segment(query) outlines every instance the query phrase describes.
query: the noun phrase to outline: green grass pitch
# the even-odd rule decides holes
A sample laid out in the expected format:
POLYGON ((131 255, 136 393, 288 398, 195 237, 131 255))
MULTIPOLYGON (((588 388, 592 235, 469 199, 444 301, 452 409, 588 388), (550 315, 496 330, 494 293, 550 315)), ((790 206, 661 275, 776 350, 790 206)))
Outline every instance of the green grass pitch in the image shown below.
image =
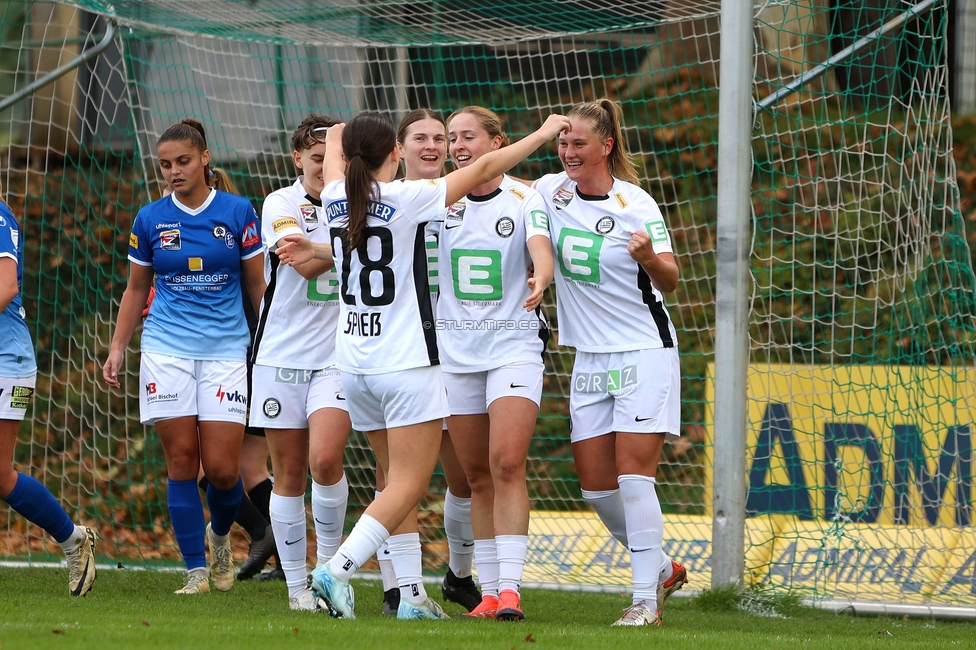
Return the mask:
MULTIPOLYGON (((828 648, 832 650, 872 648, 976 648, 976 624, 884 618, 857 618, 793 606, 786 617, 761 617, 737 611, 706 609, 707 602, 675 597, 669 601, 664 628, 609 628, 630 600, 625 595, 526 590, 522 601, 528 620, 522 624, 461 620, 434 622, 395 621, 379 617, 381 590, 377 582, 355 581, 358 621, 331 620, 327 615, 288 611, 284 583, 238 583, 231 592, 179 597, 171 593, 183 583, 181 574, 146 571, 102 570, 90 595, 77 599, 67 596, 67 571, 41 568, 19 569, 0 567, 0 650, 27 648, 233 648, 318 648, 402 650, 464 650, 480 648, 503 650, 542 650, 552 648, 667 648, 744 649, 767 648, 828 648)), ((452 614, 461 613, 459 608, 449 603, 445 609, 452 614)), ((439 599, 439 588, 431 584, 428 592, 439 599)))

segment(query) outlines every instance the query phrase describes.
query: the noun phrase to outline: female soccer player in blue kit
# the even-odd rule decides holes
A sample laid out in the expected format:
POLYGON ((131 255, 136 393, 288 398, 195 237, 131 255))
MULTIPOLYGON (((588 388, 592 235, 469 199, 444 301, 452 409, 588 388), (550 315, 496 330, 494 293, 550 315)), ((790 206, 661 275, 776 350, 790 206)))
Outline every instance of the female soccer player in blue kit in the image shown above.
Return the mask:
POLYGON ((49 533, 64 549, 69 571, 69 593, 73 596, 83 596, 91 589, 96 573, 93 553, 97 535, 94 530, 73 523, 63 508, 44 485, 35 479, 13 469, 13 453, 17 440, 17 432, 34 392, 37 370, 31 338, 25 320, 25 314, 20 296, 23 273, 23 242, 18 224, 12 212, 4 202, 0 201, 0 498, 16 512, 49 533))
POLYGON ((102 372, 107 384, 119 388, 118 374, 156 273, 156 297, 141 334, 140 413, 142 423, 153 424, 165 450, 169 478, 168 503, 173 528, 188 570, 184 587, 175 593, 191 594, 210 591, 204 541, 205 522, 196 480, 201 463, 209 483, 207 499, 212 522, 205 527, 211 548, 210 572, 217 590, 229 591, 235 580, 229 532, 236 516, 243 490, 238 462, 244 433, 247 397, 245 357, 249 339, 243 310, 240 283, 244 282, 257 312, 265 289, 260 224, 257 215, 247 199, 211 188, 213 175, 203 125, 189 118, 167 129, 157 143, 158 166, 173 193, 141 209, 132 225, 129 252, 130 274, 119 312, 109 355, 102 372))

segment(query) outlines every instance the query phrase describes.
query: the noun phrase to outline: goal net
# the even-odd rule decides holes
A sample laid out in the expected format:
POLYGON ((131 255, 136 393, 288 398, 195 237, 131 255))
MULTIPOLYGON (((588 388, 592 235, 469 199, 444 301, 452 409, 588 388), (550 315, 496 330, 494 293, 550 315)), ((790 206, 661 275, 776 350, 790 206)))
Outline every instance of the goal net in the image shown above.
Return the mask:
MULTIPOLYGON (((414 107, 431 107, 445 114, 470 103, 496 110, 515 139, 533 131, 548 113, 606 94, 624 105, 627 145, 638 163, 643 185, 662 206, 672 234, 682 280, 667 304, 679 333, 682 368, 682 438, 666 445, 657 483, 666 520, 665 551, 688 567, 694 589, 710 585, 712 440, 724 427, 712 421, 716 246, 719 0, 474 2, 392 1, 153 0, 144 2, 0 2, 0 96, 9 97, 109 36, 108 47, 83 65, 0 110, 0 178, 4 196, 23 223, 26 268, 23 295, 40 365, 37 394, 14 456, 17 467, 43 480, 79 519, 98 525, 101 560, 141 566, 177 566, 180 562, 165 508, 165 465, 159 440, 138 422, 138 337, 133 341, 119 391, 106 390, 99 379, 127 272, 128 228, 139 207, 159 196, 163 185, 153 159, 155 141, 167 126, 188 115, 204 121, 213 158, 259 208, 266 194, 293 181, 288 135, 310 111, 347 119, 364 110, 386 111, 396 119, 414 107)), ((766 102, 753 120, 753 218, 746 581, 759 589, 796 590, 813 598, 970 605, 976 603, 976 540, 971 521, 974 279, 951 151, 945 44, 948 2, 772 0, 755 3, 755 99, 766 102), (901 17, 900 25, 862 44, 872 32, 901 17)), ((572 350, 550 345, 542 407, 528 465, 533 508, 526 580, 531 583, 617 591, 629 585, 629 558, 580 499, 567 432, 572 350)), ((59 560, 59 549, 37 529, 3 508, 0 512, 0 558, 36 562, 59 560)), ((437 474, 420 510, 427 571, 442 573, 448 553, 442 525, 443 476, 437 474)), ((363 436, 353 433, 345 459, 352 492, 347 530, 373 496, 373 458, 363 436)), ((561 168, 551 147, 519 166, 514 173, 529 179, 561 168)), ((235 532, 238 557, 246 553, 246 539, 235 532)))

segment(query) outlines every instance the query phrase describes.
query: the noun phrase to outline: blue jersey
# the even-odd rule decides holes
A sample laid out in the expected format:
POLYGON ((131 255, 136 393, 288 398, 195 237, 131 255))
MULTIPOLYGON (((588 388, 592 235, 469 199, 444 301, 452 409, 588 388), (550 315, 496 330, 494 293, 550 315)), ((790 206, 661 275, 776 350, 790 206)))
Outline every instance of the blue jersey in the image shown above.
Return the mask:
POLYGON ((179 203, 172 194, 141 209, 132 225, 128 260, 136 264, 152 267, 157 275, 156 295, 144 327, 141 344, 142 351, 189 359, 245 361, 249 335, 242 303, 241 284, 241 261, 262 254, 261 229, 257 215, 248 199, 213 189, 204 204, 192 210, 179 203))
POLYGON ((10 378, 20 378, 33 376, 37 372, 33 348, 19 291, 22 282, 23 270, 23 247, 18 224, 10 208, 0 200, 0 258, 9 258, 15 260, 18 293, 0 314, 0 376, 10 378))

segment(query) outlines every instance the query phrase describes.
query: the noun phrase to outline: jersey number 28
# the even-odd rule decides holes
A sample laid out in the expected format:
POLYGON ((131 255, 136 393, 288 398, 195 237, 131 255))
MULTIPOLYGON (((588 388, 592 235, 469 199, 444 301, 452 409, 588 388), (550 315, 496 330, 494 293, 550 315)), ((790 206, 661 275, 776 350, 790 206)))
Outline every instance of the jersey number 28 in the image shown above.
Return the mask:
POLYGON ((349 294, 349 278, 351 271, 351 259, 353 254, 357 255, 359 262, 362 267, 359 271, 360 298, 363 306, 384 306, 392 303, 395 296, 395 278, 393 269, 388 266, 393 259, 393 235, 387 228, 366 227, 363 241, 354 252, 346 254, 346 228, 330 228, 330 235, 333 245, 333 250, 343 250, 340 278, 342 301, 348 305, 356 305, 356 297, 349 294), (375 260, 369 257, 368 244, 373 237, 380 241, 380 257, 375 260), (372 282, 375 273, 379 273, 382 281, 382 290, 377 294, 373 291, 372 282))

